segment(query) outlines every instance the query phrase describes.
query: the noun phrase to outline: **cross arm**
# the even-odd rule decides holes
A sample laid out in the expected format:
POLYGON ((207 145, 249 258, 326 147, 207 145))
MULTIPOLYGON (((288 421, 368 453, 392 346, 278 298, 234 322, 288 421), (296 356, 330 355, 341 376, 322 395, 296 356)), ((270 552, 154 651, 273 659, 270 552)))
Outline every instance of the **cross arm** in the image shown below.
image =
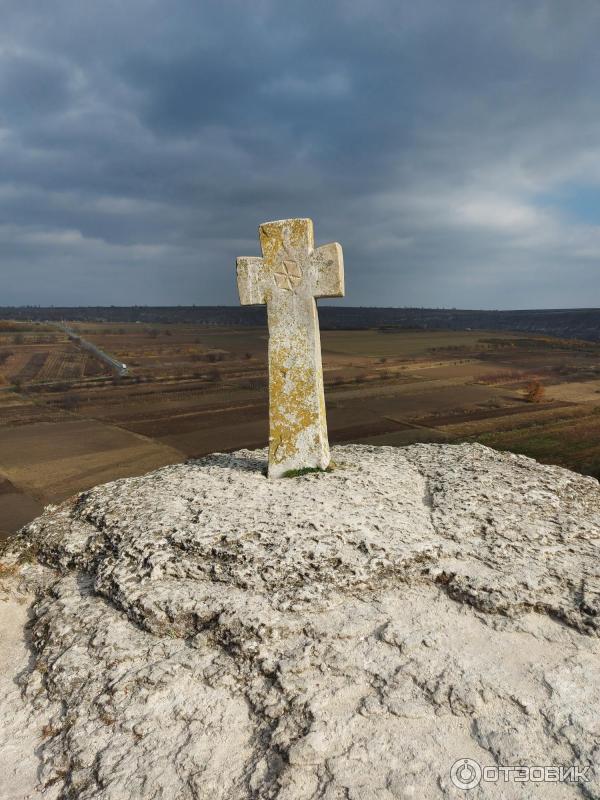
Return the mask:
POLYGON ((264 263, 262 258, 258 257, 237 257, 236 262, 237 282, 241 305, 256 305, 265 303, 264 288, 265 284, 264 277, 264 263))
POLYGON ((315 297, 343 297, 345 292, 344 283, 344 271, 342 247, 339 243, 333 242, 319 247, 314 250, 312 256, 312 261, 316 270, 315 297))

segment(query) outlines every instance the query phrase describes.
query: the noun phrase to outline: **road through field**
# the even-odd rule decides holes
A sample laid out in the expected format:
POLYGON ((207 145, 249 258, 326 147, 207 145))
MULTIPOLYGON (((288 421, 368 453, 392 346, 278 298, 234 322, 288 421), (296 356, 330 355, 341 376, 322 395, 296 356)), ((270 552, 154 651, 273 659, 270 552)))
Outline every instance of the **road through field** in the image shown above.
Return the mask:
POLYGON ((118 375, 123 376, 129 374, 126 365, 116 358, 95 344, 85 339, 75 331, 63 324, 57 322, 56 327, 63 332, 67 334, 71 341, 85 352, 91 354, 107 365, 118 375))

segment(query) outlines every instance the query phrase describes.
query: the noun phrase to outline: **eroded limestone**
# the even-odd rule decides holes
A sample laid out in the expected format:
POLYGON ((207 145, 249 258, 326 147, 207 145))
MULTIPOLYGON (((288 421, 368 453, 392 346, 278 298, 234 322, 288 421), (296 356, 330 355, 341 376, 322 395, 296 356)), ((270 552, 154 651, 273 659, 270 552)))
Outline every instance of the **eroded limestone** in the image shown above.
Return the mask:
POLYGON ((479 446, 418 445, 402 449, 349 446, 333 448, 336 471, 283 481, 265 481, 266 451, 218 455, 99 487, 48 511, 20 535, 0 564, 40 559, 45 567, 23 566, 38 601, 29 609, 31 660, 19 656, 7 696, 0 685, 0 752, 9 747, 18 683, 31 716, 30 729, 41 765, 39 788, 29 793, 32 800, 151 800, 174 797, 180 800, 260 800, 458 798, 465 796, 451 785, 449 769, 456 759, 470 757, 482 764, 578 764, 589 767, 589 781, 583 785, 506 783, 481 785, 473 795, 482 800, 596 798, 600 796, 600 641, 600 487, 594 479, 479 446))

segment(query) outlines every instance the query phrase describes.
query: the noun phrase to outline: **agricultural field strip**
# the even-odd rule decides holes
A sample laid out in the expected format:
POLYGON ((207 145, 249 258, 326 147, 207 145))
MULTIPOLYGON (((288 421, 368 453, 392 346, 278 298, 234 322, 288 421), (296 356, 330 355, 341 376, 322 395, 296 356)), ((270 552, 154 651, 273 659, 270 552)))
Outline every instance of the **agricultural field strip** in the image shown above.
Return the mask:
MULTIPOLYGON (((396 370, 405 371, 403 370, 417 371, 433 369, 437 369, 441 367, 462 366, 470 364, 479 364, 483 365, 487 363, 476 357, 466 357, 463 359, 456 359, 431 362, 417 362, 404 359, 400 356, 395 357, 395 360, 391 360, 394 357, 386 356, 385 358, 390 360, 383 363, 375 366, 375 370, 396 370)), ((378 358, 376 355, 369 358, 378 358)))
POLYGON ((48 351, 38 351, 33 353, 15 376, 16 380, 23 381, 33 381, 39 372, 44 366, 47 360, 49 354, 48 351))
POLYGON ((600 407, 600 381, 591 377, 591 380, 583 381, 564 382, 545 384, 547 395, 553 398, 561 400, 572 400, 573 402, 588 403, 595 403, 600 407))
POLYGON ((423 424, 409 419, 403 419, 386 415, 381 418, 403 426, 407 428, 414 428, 428 430, 432 430, 443 434, 444 430, 440 427, 435 427, 437 426, 423 424))
POLYGON ((362 398, 369 396, 375 396, 382 398, 414 393, 431 392, 441 388, 470 385, 485 388, 485 384, 481 384, 476 381, 461 378, 441 379, 425 379, 394 385, 363 386, 349 389, 345 387, 326 387, 326 393, 330 392, 338 399, 362 398))
MULTIPOLYGON (((168 419, 177 419, 189 417, 195 417, 207 415, 220 414, 242 410, 255 409, 259 406, 264 406, 264 401, 253 403, 219 408, 205 409, 196 411, 177 413, 167 413, 168 419)), ((165 415, 156 417, 143 417, 138 421, 142 423, 163 422, 165 419, 165 415)), ((118 418, 114 418, 113 424, 119 425, 118 418)), ((129 420, 123 420, 124 423, 129 420)))
POLYGON ((53 376, 60 375, 62 365, 64 358, 64 351, 55 352, 51 352, 45 364, 38 374, 39 380, 43 382, 51 379, 53 376))
POLYGON ((600 472, 600 417, 596 412, 584 417, 578 417, 570 420, 552 421, 533 426, 525 426, 504 431, 494 430, 486 434, 478 434, 479 440, 483 443, 496 448, 519 452, 544 462, 557 463, 597 477, 600 472))
POLYGON ((50 348, 66 344, 68 340, 65 338, 49 343, 37 342, 15 344, 11 341, 2 341, 0 338, 0 348, 6 348, 10 349, 17 348, 20 350, 33 349, 39 350, 41 348, 51 349, 50 348))
MULTIPOLYGON (((473 384, 462 379, 440 379, 409 382, 394 386, 365 386, 355 389, 345 389, 337 387, 326 387, 326 393, 336 400, 357 399, 362 399, 366 397, 376 397, 380 399, 424 391, 433 392, 435 389, 473 384)), ((232 411, 251 409, 264 406, 267 396, 261 395, 247 403, 222 406, 222 400, 219 407, 212 407, 173 414, 167 408, 162 416, 150 417, 143 417, 145 422, 160 421, 166 415, 177 417, 192 417, 201 415, 220 414, 232 411)), ((164 399, 167 403, 182 402, 196 402, 195 394, 204 395, 202 388, 189 392, 173 391, 164 399)), ((161 398, 153 393, 149 392, 138 398, 133 394, 127 397, 128 402, 141 402, 145 404, 156 404, 161 398)), ((124 402, 122 398, 111 398, 110 405, 120 405, 124 402)), ((207 398, 202 399, 215 401, 220 398, 207 398)), ((215 391, 224 391, 224 387, 215 391)))
MULTIPOLYGON (((458 436, 466 436, 497 432, 504 433, 509 431, 525 429, 533 430, 538 427, 563 421, 569 425, 572 418, 581 419, 583 404, 565 404, 558 407, 528 410, 524 408, 521 414, 510 415, 506 414, 500 416, 482 420, 466 421, 446 424, 441 426, 445 432, 458 436)), ((590 413, 586 414, 584 418, 590 417, 593 413, 590 408, 590 413)))
POLYGON ((102 391, 93 393, 90 399, 92 405, 99 404, 106 407, 134 403, 142 406, 152 404, 161 404, 174 405, 181 402, 185 403, 194 402, 197 406, 205 408, 217 403, 219 408, 232 403, 239 405, 243 401, 252 402, 267 396, 265 392, 235 386, 231 387, 222 385, 194 386, 183 390, 174 383, 172 388, 165 389, 161 384, 158 390, 151 386, 144 386, 141 391, 115 391, 115 386, 101 387, 102 391))

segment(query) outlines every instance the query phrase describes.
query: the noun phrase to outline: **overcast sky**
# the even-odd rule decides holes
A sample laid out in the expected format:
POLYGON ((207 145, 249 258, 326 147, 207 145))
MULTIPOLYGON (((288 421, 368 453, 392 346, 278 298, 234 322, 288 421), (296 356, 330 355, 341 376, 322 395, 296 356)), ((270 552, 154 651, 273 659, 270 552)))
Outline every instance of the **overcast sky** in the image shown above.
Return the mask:
POLYGON ((346 0, 217 0, 0 0, 0 305, 237 304, 234 265, 236 255, 259 255, 256 227, 262 221, 297 216, 313 217, 317 244, 337 239, 344 247, 347 295, 342 304, 500 308, 600 306, 600 2, 596 0, 346 0))

